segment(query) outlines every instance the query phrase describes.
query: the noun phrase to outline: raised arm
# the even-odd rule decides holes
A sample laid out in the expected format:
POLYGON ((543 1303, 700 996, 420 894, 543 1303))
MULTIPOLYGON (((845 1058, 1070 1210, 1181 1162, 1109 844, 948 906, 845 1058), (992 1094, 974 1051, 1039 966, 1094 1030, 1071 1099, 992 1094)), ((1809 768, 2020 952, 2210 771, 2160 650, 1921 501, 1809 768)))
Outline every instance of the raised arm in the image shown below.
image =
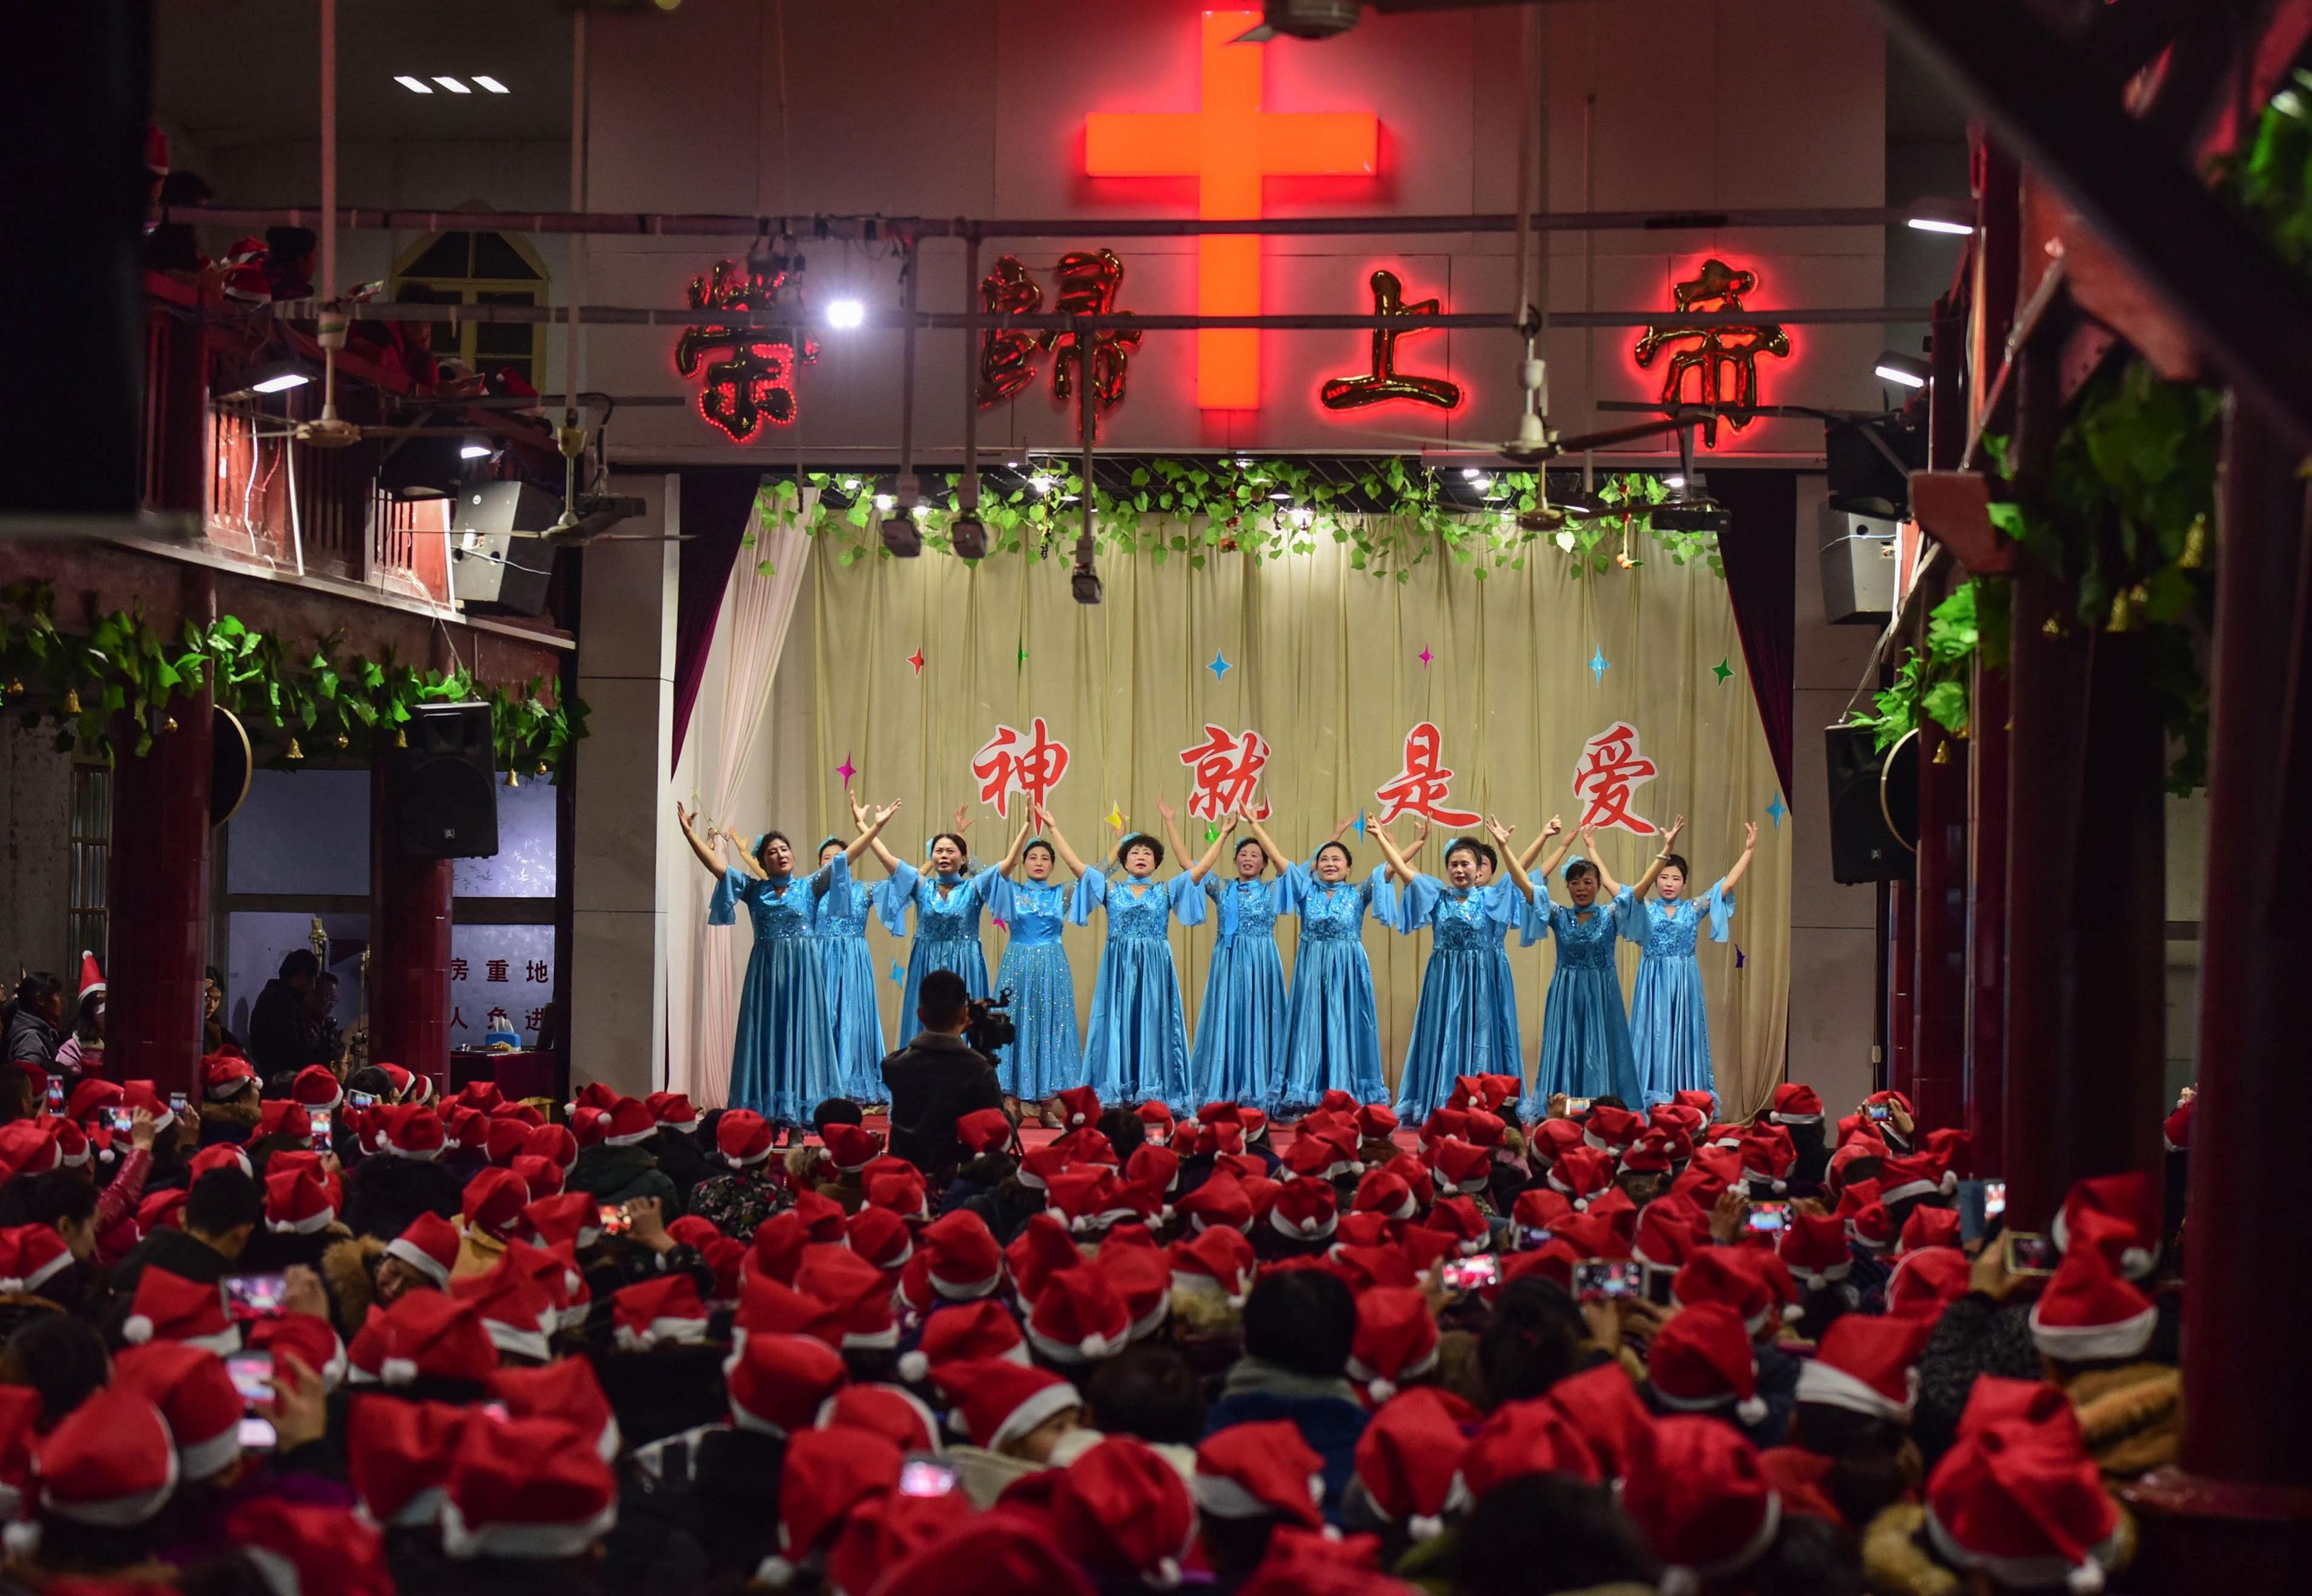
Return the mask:
POLYGON ((1051 842, 1059 859, 1071 873, 1080 878, 1087 873, 1086 868, 1047 810, 1038 806, 1035 817, 1044 834, 1051 842))
POLYGON ((1027 841, 1033 829, 1033 819, 1023 819, 1017 834, 1003 859, 998 862, 996 869, 1006 880, 1010 879, 1020 862, 1027 841))
POLYGON ((1675 851, 1676 842, 1686 823, 1686 817, 1680 814, 1663 836, 1662 846, 1633 887, 1635 895, 1642 899, 1650 891, 1668 855, 1675 851))
POLYGON ((725 867, 719 851, 711 840, 702 837, 696 826, 696 815, 695 811, 687 811, 678 802, 675 806, 679 823, 689 846, 705 869, 719 880, 725 873, 725 867))
POLYGON ((1621 884, 1615 880, 1604 861, 1596 842, 1594 827, 1584 826, 1580 833, 1585 850, 1585 856, 1597 870, 1601 885, 1608 898, 1616 897, 1622 890, 1621 884))
POLYGON ((1722 888, 1729 893, 1732 892, 1750 864, 1756 851, 1758 833, 1755 822, 1745 821, 1746 841, 1745 846, 1738 860, 1722 879, 1722 888))
MULTIPOLYGON (((1554 814, 1546 827, 1519 854, 1519 862, 1530 872, 1548 840, 1563 830, 1562 817, 1554 814)), ((1551 873, 1552 867, 1545 867, 1542 873, 1546 875, 1551 873)), ((1572 839, 1569 836, 1566 846, 1570 847, 1572 839)))
POLYGON ((1376 825, 1368 829, 1383 853, 1393 874, 1401 883, 1410 886, 1414 878, 1414 874, 1405 854, 1401 853, 1385 828, 1376 825))
POLYGON ((895 800, 874 813, 871 822, 859 837, 844 850, 847 863, 855 865, 862 855, 872 848, 880 849, 880 835, 888 821, 901 808, 901 802, 895 800))
POLYGON ((1231 813, 1227 819, 1204 854, 1189 867, 1188 875, 1192 881, 1202 881, 1213 865, 1237 828, 1239 817, 1231 813))
MULTIPOLYGON (((901 864, 881 840, 879 835, 867 835, 870 848, 888 873, 896 873, 901 864)), ((850 802, 855 825, 863 835, 870 833, 871 819, 868 808, 854 797, 850 802)))
POLYGON ((1563 840, 1542 868, 1538 875, 1544 880, 1554 878, 1570 855, 1575 838, 1572 832, 1564 831, 1560 816, 1553 815, 1546 829, 1535 846, 1537 849, 1552 836, 1563 832, 1563 840))
MULTIPOLYGON (((1191 854, 1184 841, 1177 822, 1177 813, 1168 800, 1160 799, 1157 804, 1167 840, 1175 858, 1186 864, 1191 859, 1191 854)), ((1192 867, 1191 872, 1192 879, 1199 879, 1192 867)))
POLYGON ((727 828, 711 828, 708 835, 711 842, 716 834, 729 837, 733 845, 732 853, 736 866, 743 873, 757 881, 766 881, 769 879, 754 849, 743 837, 728 831, 727 828))
POLYGON ((1511 843, 1511 829, 1502 826, 1496 819, 1487 816, 1485 823, 1487 831, 1493 837, 1503 863, 1513 882, 1529 903, 1535 900, 1534 884, 1511 843))
POLYGON ((1408 868, 1413 861, 1417 860, 1424 848, 1431 834, 1431 823, 1424 814, 1419 820, 1412 845, 1404 851, 1403 857, 1408 868))
POLYGON ((1258 842, 1273 864, 1281 871, 1286 868, 1291 862, 1273 840, 1259 820, 1248 813, 1243 818, 1255 840, 1258 842))

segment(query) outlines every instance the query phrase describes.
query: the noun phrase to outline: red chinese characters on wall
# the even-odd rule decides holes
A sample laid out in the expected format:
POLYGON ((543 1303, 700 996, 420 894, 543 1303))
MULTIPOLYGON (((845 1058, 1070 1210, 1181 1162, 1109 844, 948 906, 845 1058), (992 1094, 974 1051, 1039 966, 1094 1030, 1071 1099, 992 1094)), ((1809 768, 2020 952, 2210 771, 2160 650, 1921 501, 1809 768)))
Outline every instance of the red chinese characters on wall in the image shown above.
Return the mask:
POLYGON ((1409 811, 1447 827, 1476 826, 1482 818, 1476 812, 1450 807, 1448 802, 1454 770, 1441 762, 1441 735, 1432 722, 1417 723, 1406 735, 1401 770, 1374 793, 1381 810, 1374 823, 1384 825, 1409 811))
MULTIPOLYGON (((1338 377, 1327 381, 1320 389, 1320 403, 1327 409, 1346 410, 1397 400, 1409 400, 1449 410, 1458 408, 1463 396, 1458 385, 1441 378, 1399 373, 1395 361, 1397 340, 1428 329, 1408 328, 1376 328, 1371 334, 1371 371, 1356 377, 1338 377)), ((1402 282, 1392 271, 1377 268, 1369 278, 1374 315, 1435 316, 1441 311, 1437 297, 1409 303, 1404 299, 1402 282)))
POLYGON ((1253 807, 1262 771, 1270 758, 1270 744, 1255 731, 1248 729, 1239 734, 1208 723, 1204 728, 1204 741, 1179 751, 1179 762, 1190 768, 1195 785, 1187 807, 1190 812, 1212 821, 1239 811, 1254 819, 1266 820, 1272 811, 1265 801, 1253 807))
POLYGON ((1660 828, 1632 810, 1634 788, 1654 779, 1658 767, 1641 751, 1639 732, 1626 723, 1617 722, 1587 741, 1574 771, 1572 785, 1576 797, 1584 806, 1575 827, 1577 831, 1584 828, 1621 829, 1640 836, 1653 836, 1660 828))
MULTIPOLYGON (((1006 328, 983 329, 976 398, 983 408, 1018 396, 1034 383, 1038 355, 1052 354, 1051 385, 1055 399, 1069 403, 1088 368, 1095 403, 1094 427, 1099 416, 1116 408, 1125 398, 1131 355, 1140 347, 1143 334, 1136 328, 1105 327, 1082 330, 1049 329, 1038 333, 1006 328)), ((1125 273, 1123 261, 1112 250, 1103 250, 1064 253, 1056 265, 1053 310, 1063 315, 1103 316, 1116 312, 1125 273)), ((1042 306, 1043 291, 1022 262, 1010 255, 1001 257, 979 285, 982 311, 995 315, 1031 315, 1042 306)))
POLYGON ((1011 795, 1015 792, 1026 799, 1030 816, 1065 776, 1072 757, 1066 745, 1051 737, 1043 717, 1036 717, 1028 734, 1002 723, 975 754, 969 769, 980 784, 980 802, 993 804, 999 817, 1008 818, 1011 795))
POLYGON ((675 366, 685 378, 704 374, 697 406, 700 417, 735 443, 749 442, 765 425, 790 426, 799 416, 794 368, 817 361, 819 346, 797 328, 756 324, 755 317, 776 309, 777 295, 788 275, 785 267, 723 260, 689 284, 687 295, 693 309, 723 313, 727 319, 687 327, 676 344, 675 366))
MULTIPOLYGON (((1766 322, 1737 326, 1672 321, 1650 326, 1634 346, 1636 364, 1645 370, 1664 349, 1671 350, 1659 399, 1664 405, 1692 404, 1729 407, 1728 423, 1738 431, 1753 417, 1738 412, 1760 405, 1757 360, 1761 354, 1787 358, 1791 348, 1788 335, 1781 326, 1766 322), (1695 377, 1694 396, 1686 396, 1688 373, 1695 377)), ((1695 277, 1674 285, 1673 296, 1677 313, 1741 311, 1744 297, 1756 288, 1757 274, 1709 257, 1695 277)))

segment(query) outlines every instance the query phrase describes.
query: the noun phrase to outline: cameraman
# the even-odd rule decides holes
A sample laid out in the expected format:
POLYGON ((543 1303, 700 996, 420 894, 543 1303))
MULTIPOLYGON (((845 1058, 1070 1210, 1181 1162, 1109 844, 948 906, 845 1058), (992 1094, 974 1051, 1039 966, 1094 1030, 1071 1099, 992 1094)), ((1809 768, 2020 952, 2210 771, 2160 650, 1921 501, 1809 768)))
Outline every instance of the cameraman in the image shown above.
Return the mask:
POLYGON ((993 1062, 964 1040, 972 1009, 964 980, 950 970, 927 973, 921 986, 917 1014, 923 1029, 906 1048, 885 1057, 880 1069, 890 1096, 890 1153, 918 1166, 936 1191, 941 1188, 962 1156, 955 1128, 961 1116, 983 1109, 1003 1107, 1003 1097, 993 1062))

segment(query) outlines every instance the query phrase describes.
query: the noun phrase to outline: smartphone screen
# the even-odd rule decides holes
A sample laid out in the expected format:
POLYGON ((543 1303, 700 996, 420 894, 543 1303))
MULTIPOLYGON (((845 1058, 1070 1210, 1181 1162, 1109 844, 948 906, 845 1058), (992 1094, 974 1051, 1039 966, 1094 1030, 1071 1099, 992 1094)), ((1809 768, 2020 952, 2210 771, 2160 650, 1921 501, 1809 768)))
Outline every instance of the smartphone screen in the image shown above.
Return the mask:
POLYGON ((631 1229, 631 1215, 623 1206, 602 1205, 598 1209, 599 1226, 606 1234, 625 1234, 631 1229))
POLYGON ((48 1113, 59 1115, 65 1112, 66 1099, 64 1084, 60 1077, 50 1077, 46 1089, 46 1101, 48 1113))
POLYGON ((333 1149, 333 1132, 330 1110, 316 1109, 310 1111, 311 1141, 314 1151, 328 1153, 333 1149))
POLYGON ((1574 1264, 1572 1281, 1577 1300, 1594 1301, 1638 1296, 1646 1290, 1645 1266, 1634 1260, 1615 1261, 1591 1259, 1574 1264))
POLYGON ((268 1351, 243 1351, 232 1354, 226 1359, 228 1372, 246 1407, 252 1409, 272 1399, 271 1382, 274 1372, 273 1356, 268 1351))
POLYGON ((2050 1238, 2043 1234, 2021 1232, 2008 1232, 2005 1237, 2007 1269, 2010 1274, 2051 1275, 2060 1261, 2060 1255, 2050 1238))
POLYGON ((281 1313, 285 1303, 285 1275, 276 1274, 228 1275, 223 1281, 228 1305, 247 1316, 267 1317, 281 1313))
POLYGON ((1587 1097, 1571 1097, 1566 1100, 1565 1109, 1568 1116, 1578 1116, 1588 1112, 1591 1108, 1593 1100, 1587 1097))
POLYGON ((1470 1257, 1444 1260, 1441 1273, 1442 1284, 1449 1290, 1466 1292, 1496 1284, 1500 1278, 1497 1256, 1490 1253, 1480 1253, 1470 1257))
POLYGON ((1986 1222, 2003 1215, 2005 1205, 2005 1182, 2001 1180, 1991 1180, 1984 1182, 1984 1212, 1986 1222))
POLYGON ((109 1109, 109 1120, 111 1129, 118 1134, 126 1134, 132 1130, 134 1120, 133 1110, 124 1106, 116 1106, 109 1109))
POLYGON ((502 1423, 509 1420, 512 1416, 506 1404, 501 1401, 492 1401, 480 1404, 480 1410, 488 1416, 502 1423))
POLYGON ((922 1497, 944 1496, 957 1489, 959 1475, 953 1465, 928 1459, 909 1459, 904 1463, 898 1483, 898 1490, 902 1495, 922 1497))
POLYGON ((188 1102, 187 1093, 180 1091, 170 1093, 169 1103, 172 1114, 181 1114, 185 1111, 188 1102))
POLYGON ((242 1416, 239 1423, 238 1440, 243 1449, 256 1451, 271 1450, 277 1443, 277 1434, 272 1423, 263 1416, 250 1415, 242 1416))
POLYGON ((1868 1105, 1867 1110, 1869 1118, 1876 1121, 1885 1122, 1890 1119, 1892 1112, 1890 1105, 1881 1103, 1868 1105))
POLYGON ((1782 1201, 1765 1201, 1754 1204, 1748 1213, 1747 1228, 1751 1231, 1765 1233, 1779 1233, 1787 1227, 1787 1203, 1782 1201))
POLYGON ((375 1106, 378 1101, 375 1094, 356 1091, 348 1091, 347 1099, 350 1105, 356 1109, 367 1109, 375 1106))

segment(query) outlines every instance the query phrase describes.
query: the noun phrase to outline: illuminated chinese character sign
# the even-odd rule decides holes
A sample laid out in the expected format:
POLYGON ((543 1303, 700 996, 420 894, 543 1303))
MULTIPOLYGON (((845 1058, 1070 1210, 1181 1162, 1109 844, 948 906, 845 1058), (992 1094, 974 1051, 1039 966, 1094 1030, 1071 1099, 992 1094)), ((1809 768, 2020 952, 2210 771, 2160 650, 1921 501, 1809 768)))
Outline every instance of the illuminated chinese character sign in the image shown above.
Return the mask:
POLYGON ((1213 821, 1231 813, 1241 812, 1254 819, 1266 820, 1273 811, 1265 801, 1252 807, 1262 771, 1270 755, 1270 744, 1254 730, 1235 733, 1209 723, 1204 728, 1204 741, 1178 752, 1179 762, 1191 769, 1195 785, 1187 805, 1190 813, 1213 821))
POLYGON ((716 263, 709 276, 693 278, 687 293, 692 308, 725 313, 733 320, 691 326, 684 330, 674 350, 677 369, 686 379, 704 373, 697 406, 700 416, 735 443, 749 442, 765 425, 791 425, 800 414, 794 382, 795 366, 815 363, 819 353, 815 343, 795 328, 753 325, 749 312, 774 311, 787 272, 784 266, 761 267, 725 260, 716 263))
POLYGON ((1050 737, 1045 720, 1036 717, 1028 734, 999 723, 989 740, 974 754, 970 769, 980 784, 980 801, 994 804, 999 818, 1009 818, 1010 795, 1016 793, 1027 801, 1025 812, 1031 817, 1064 777, 1070 763, 1070 751, 1064 744, 1050 737))
POLYGON ((1626 723, 1617 722, 1587 741, 1572 781, 1575 795, 1584 806, 1574 828, 1621 829, 1640 836, 1654 836, 1660 828, 1631 808, 1635 788, 1653 779, 1658 771, 1654 762, 1642 753, 1638 731, 1626 723))
MULTIPOLYGON (((982 331, 976 400, 983 408, 1012 399, 1035 382, 1035 362, 1041 352, 1053 351, 1052 393, 1063 404, 1073 399, 1088 363, 1098 416, 1114 408, 1125 396, 1129 358, 1142 342, 1143 333, 1134 328, 1099 328, 1082 332, 1053 329, 1038 334, 994 327, 982 331)), ((1125 270, 1121 259, 1111 250, 1064 253, 1057 263, 1054 311, 1064 315, 1103 316, 1116 311, 1125 270)), ((1033 314, 1042 304, 1042 289, 1016 256, 1002 256, 978 286, 983 311, 993 315, 1033 314)))
MULTIPOLYGON (((1330 379, 1322 385, 1319 402, 1328 409, 1347 410, 1395 400, 1410 400, 1449 410, 1458 407, 1462 395, 1458 385, 1440 378, 1399 373, 1396 365, 1396 345, 1400 338, 1425 329, 1379 328, 1371 333, 1371 372, 1358 376, 1330 379)), ((1411 303, 1404 301, 1402 283, 1395 274, 1384 268, 1374 270, 1370 279, 1375 315, 1436 316, 1441 302, 1435 297, 1411 303)))
POLYGON ((1411 729, 1405 739, 1402 767, 1397 774, 1374 793, 1381 809, 1374 822, 1385 826, 1403 813, 1415 813, 1445 827, 1470 827, 1480 823, 1480 814, 1449 806, 1449 785, 1456 772, 1442 763, 1441 732, 1433 723, 1423 721, 1411 729))
MULTIPOLYGON (((1650 326, 1634 346, 1637 364, 1645 370, 1664 349, 1671 350, 1659 399, 1665 405, 1689 403, 1745 410, 1760 404, 1757 358, 1762 354, 1787 358, 1791 346, 1782 327, 1770 323, 1738 326, 1670 322, 1650 326), (1689 373, 1696 378, 1693 398, 1686 396, 1689 373)), ((1696 276, 1674 285, 1673 295, 1677 313, 1741 311, 1744 297, 1756 287, 1757 275, 1712 257, 1704 260, 1696 276)), ((1738 412, 1725 417, 1737 431, 1747 425, 1751 417, 1738 412)))

